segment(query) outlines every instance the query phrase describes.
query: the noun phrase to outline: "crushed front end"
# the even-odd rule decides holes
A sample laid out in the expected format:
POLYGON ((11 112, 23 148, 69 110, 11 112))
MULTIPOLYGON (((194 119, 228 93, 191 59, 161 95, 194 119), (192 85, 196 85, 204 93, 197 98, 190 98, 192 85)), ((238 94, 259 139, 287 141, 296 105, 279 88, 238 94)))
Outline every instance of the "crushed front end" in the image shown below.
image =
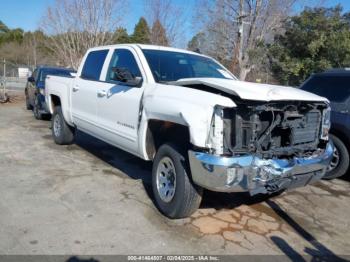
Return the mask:
POLYGON ((231 192, 237 192, 248 191, 253 195, 260 193, 272 193, 287 189, 303 186, 321 179, 325 174, 333 153, 333 145, 328 140, 328 132, 330 128, 330 108, 325 102, 284 101, 267 103, 248 101, 239 101, 236 108, 221 108, 217 107, 214 113, 208 138, 208 149, 196 149, 188 151, 193 181, 197 184, 212 191, 231 192))

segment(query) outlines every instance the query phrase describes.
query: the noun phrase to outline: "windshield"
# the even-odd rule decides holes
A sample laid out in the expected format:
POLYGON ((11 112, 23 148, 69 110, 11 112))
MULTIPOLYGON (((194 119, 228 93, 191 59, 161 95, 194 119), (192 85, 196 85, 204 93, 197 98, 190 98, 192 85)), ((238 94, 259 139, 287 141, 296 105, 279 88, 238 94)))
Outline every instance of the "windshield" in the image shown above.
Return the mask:
POLYGON ((225 69, 220 65, 213 60, 209 58, 197 55, 185 53, 177 52, 156 50, 152 50, 144 49, 143 52, 150 67, 153 75, 156 82, 163 82, 176 81, 180 79, 187 78, 212 78, 231 79, 235 78, 225 69))
POLYGON ((73 70, 67 69, 43 69, 41 72, 39 80, 41 82, 45 81, 45 79, 47 76, 47 75, 64 76, 71 76, 70 72, 74 72, 73 70))

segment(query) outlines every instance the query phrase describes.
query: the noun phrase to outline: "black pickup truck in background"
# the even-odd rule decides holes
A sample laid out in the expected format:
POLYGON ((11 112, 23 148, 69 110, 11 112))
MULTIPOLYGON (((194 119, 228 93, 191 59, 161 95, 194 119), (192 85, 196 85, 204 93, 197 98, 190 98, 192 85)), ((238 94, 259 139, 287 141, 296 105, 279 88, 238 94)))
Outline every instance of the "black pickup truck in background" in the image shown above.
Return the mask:
POLYGON ((328 98, 331 103, 331 137, 335 146, 334 154, 325 179, 331 179, 343 176, 348 172, 349 168, 350 133, 350 69, 333 69, 320 73, 314 74, 301 85, 301 89, 311 92, 324 97, 328 98))

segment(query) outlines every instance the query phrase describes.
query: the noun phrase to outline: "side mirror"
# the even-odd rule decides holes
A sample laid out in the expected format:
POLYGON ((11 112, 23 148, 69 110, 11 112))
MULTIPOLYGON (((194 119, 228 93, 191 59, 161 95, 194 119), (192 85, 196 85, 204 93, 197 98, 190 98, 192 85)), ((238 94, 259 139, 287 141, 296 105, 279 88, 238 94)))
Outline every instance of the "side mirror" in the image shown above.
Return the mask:
POLYGON ((27 81, 28 79, 28 82, 34 83, 35 81, 34 77, 28 77, 27 81))
POLYGON ((136 77, 126 68, 112 67, 112 72, 114 72, 113 76, 111 79, 115 81, 123 82, 125 85, 135 87, 139 87, 142 85, 142 81, 143 81, 142 77, 136 77))
POLYGON ((134 87, 141 87, 143 79, 141 78, 143 77, 136 77, 132 80, 128 80, 126 83, 126 85, 134 87))

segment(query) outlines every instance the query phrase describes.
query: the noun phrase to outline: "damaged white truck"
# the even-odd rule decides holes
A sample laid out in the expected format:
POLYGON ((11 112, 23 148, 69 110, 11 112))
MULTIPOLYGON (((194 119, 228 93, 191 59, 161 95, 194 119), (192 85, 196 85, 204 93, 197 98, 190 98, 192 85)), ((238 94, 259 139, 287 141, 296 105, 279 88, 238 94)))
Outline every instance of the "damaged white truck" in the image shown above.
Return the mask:
POLYGON ((298 89, 239 81, 226 69, 212 58, 184 50, 148 45, 127 44, 101 47, 90 49, 84 57, 76 76, 70 77, 49 76, 46 81, 46 101, 52 115, 52 133, 56 144, 68 144, 73 142, 75 131, 80 130, 146 160, 153 161, 152 181, 155 203, 161 212, 171 218, 180 218, 190 216, 200 205, 203 189, 224 192, 249 192, 251 196, 260 193, 269 194, 292 188, 303 186, 321 179, 324 175, 333 153, 332 143, 328 141, 328 132, 330 128, 330 109, 327 99, 298 89))

